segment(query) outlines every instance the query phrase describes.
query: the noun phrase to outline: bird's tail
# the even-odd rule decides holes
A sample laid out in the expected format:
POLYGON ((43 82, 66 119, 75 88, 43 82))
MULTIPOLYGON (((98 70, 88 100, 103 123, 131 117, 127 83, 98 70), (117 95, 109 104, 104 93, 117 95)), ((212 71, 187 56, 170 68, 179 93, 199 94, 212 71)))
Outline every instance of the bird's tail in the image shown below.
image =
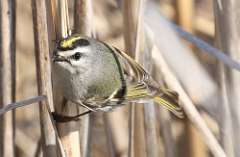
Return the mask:
POLYGON ((179 100, 178 102, 179 98, 177 97, 179 97, 177 92, 169 90, 164 90, 160 89, 162 90, 158 92, 161 94, 158 94, 153 98, 154 102, 161 105, 170 111, 175 115, 180 118, 183 118, 184 116, 182 108, 179 105, 179 100))
MULTIPOLYGON (((177 92, 166 89, 156 88, 152 88, 151 90, 144 85, 145 84, 137 84, 139 85, 134 85, 129 87, 126 94, 126 99, 131 101, 136 100, 138 100, 142 98, 146 98, 147 97, 153 99, 155 103, 162 105, 164 107, 170 111, 175 115, 180 118, 183 118, 184 116, 182 108, 180 106, 178 101, 179 97, 177 92), (150 92, 151 91, 153 92, 150 92)), ((134 101, 136 102, 138 101, 134 101)))

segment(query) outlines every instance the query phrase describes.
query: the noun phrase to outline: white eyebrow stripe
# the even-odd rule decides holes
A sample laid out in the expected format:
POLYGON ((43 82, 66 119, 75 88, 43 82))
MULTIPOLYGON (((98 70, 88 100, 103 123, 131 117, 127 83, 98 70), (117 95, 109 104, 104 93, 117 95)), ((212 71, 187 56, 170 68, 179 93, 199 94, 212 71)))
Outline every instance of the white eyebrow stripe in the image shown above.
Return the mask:
POLYGON ((73 54, 76 52, 72 50, 69 50, 65 51, 58 51, 58 53, 60 56, 64 56, 65 57, 73 55, 73 54))
POLYGON ((72 50, 62 51, 58 51, 58 54, 65 57, 74 55, 76 52, 81 52, 79 53, 83 52, 84 53, 89 52, 89 47, 87 46, 83 46, 85 47, 78 47, 72 50))
POLYGON ((75 48, 75 52, 78 52, 76 51, 81 52, 89 52, 90 50, 89 46, 83 46, 75 48))

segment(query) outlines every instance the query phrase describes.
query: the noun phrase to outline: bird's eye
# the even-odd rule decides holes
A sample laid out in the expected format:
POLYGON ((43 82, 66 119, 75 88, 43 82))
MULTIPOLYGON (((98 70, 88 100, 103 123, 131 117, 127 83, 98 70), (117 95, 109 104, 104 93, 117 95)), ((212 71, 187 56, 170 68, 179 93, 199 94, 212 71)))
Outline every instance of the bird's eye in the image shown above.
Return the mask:
POLYGON ((72 56, 74 60, 79 60, 81 57, 81 53, 79 52, 77 52, 72 56))

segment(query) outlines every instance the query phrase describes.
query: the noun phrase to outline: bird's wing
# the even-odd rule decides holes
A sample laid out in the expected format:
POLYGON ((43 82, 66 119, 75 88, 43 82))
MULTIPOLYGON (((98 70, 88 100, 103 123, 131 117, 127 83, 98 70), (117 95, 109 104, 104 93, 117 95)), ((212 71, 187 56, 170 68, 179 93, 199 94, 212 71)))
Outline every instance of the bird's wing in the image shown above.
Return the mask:
POLYGON ((120 59, 123 63, 124 71, 126 72, 128 71, 129 73, 129 69, 126 69, 130 67, 133 73, 132 77, 138 82, 145 81, 147 81, 149 79, 149 75, 141 65, 139 64, 133 59, 125 53, 121 51, 115 47, 112 47, 112 48, 116 53, 120 59))
POLYGON ((177 116, 182 118, 183 117, 183 113, 181 108, 179 105, 178 100, 178 96, 177 92, 166 89, 160 88, 159 89, 158 85, 144 69, 144 68, 128 55, 118 49, 114 47, 112 47, 121 60, 124 64, 128 64, 125 67, 129 68, 130 67, 133 73, 131 76, 130 73, 127 73, 128 77, 132 77, 131 81, 128 84, 126 93, 125 98, 126 101, 136 101, 137 99, 146 98, 151 98, 158 104, 162 105, 177 116))

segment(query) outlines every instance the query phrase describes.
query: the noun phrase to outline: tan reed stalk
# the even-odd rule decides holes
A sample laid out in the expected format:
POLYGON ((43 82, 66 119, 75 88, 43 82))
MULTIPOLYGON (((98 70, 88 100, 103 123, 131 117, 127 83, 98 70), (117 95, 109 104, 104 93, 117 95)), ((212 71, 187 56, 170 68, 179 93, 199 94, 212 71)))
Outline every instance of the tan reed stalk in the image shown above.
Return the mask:
MULTIPOLYGON (((92 0, 75 0, 74 15, 74 33, 76 33, 85 36, 95 36, 94 33, 93 24, 94 18, 93 20, 92 0)), ((86 115, 82 117, 81 118, 80 132, 81 148, 81 153, 82 157, 88 157, 90 153, 90 131, 91 119, 95 119, 89 117, 95 115, 86 115)), ((85 110, 84 108, 80 107, 80 112, 84 112, 85 110)))
POLYGON ((157 47, 153 52, 153 60, 154 58, 156 64, 156 68, 161 71, 165 81, 170 88, 178 92, 179 94, 180 100, 182 105, 181 105, 185 112, 188 118, 201 134, 205 143, 209 148, 215 157, 226 157, 226 155, 216 139, 207 126, 200 114, 187 94, 168 66, 164 59, 164 58, 158 50, 157 47))
POLYGON ((59 149, 59 156, 65 156, 63 149, 56 130, 55 125, 51 116, 51 114, 53 111, 52 88, 50 63, 49 46, 48 34, 47 19, 47 12, 46 5, 45 1, 40 1, 32 0, 32 7, 33 19, 34 33, 35 51, 36 59, 37 73, 38 91, 38 95, 47 95, 47 101, 40 101, 40 113, 41 135, 42 139, 43 155, 45 156, 58 157, 57 150, 57 145, 59 149))
POLYGON ((90 36, 94 35, 94 29, 93 20, 94 22, 93 15, 92 0, 75 0, 75 4, 74 13, 75 11, 74 18, 74 29, 75 33, 78 33, 82 35, 90 36))
MULTIPOLYGON (((156 117, 152 120, 155 120, 155 130, 159 131, 160 135, 161 133, 162 140, 164 147, 164 156, 169 157, 175 157, 176 155, 176 146, 175 142, 173 138, 172 127, 172 119, 170 115, 170 112, 164 109, 161 106, 157 105, 159 106, 155 106, 155 111, 156 117), (159 123, 160 125, 160 126, 158 125, 159 123)), ((162 76, 156 69, 154 65, 157 64, 152 61, 154 63, 150 66, 152 66, 152 75, 155 80, 163 87, 164 87, 164 82, 162 76)), ((152 52, 152 50, 154 47, 151 35, 148 27, 147 29, 145 24, 145 34, 147 41, 147 46, 152 52)), ((160 152, 159 143, 160 142, 159 138, 161 137, 156 136, 156 137, 159 141, 156 142, 158 142, 155 151, 158 149, 158 155, 161 155, 162 152, 160 152)), ((148 57, 152 57, 152 53, 151 51, 151 56, 148 57)))
POLYGON ((51 84, 49 84, 51 74, 50 71, 50 63, 48 49, 49 51, 48 40, 48 36, 46 16, 46 10, 45 1, 37 1, 33 0, 32 3, 33 19, 34 27, 34 31, 36 59, 37 72, 38 84, 38 91, 39 95, 47 95, 49 99, 45 102, 40 102, 40 116, 41 132, 42 144, 43 152, 44 156, 50 156, 57 157, 56 139, 52 126, 47 108, 47 105, 53 105, 52 102, 52 97, 51 84), (45 56, 46 58, 48 60, 45 60, 45 56))
MULTIPOLYGON (((159 137, 159 123, 156 114, 156 108, 153 102, 149 102, 144 104, 144 127, 146 147, 146 156, 151 157, 157 157, 160 155, 159 142, 160 144, 159 137)), ((140 0, 139 3, 138 19, 137 22, 138 22, 137 27, 136 47, 135 51, 136 55, 135 57, 137 61, 141 63, 146 70, 151 74, 152 72, 152 61, 151 52, 147 44, 147 39, 144 33, 144 23, 143 19, 145 7, 145 0, 140 0)))
MULTIPOLYGON (((177 18, 178 24, 185 30, 189 32, 193 33, 195 28, 194 27, 193 23, 195 17, 194 12, 194 1, 192 0, 187 0, 183 1, 181 0, 177 0, 176 2, 177 18)), ((195 129, 190 123, 191 122, 186 121, 185 126, 186 124, 187 138, 187 145, 191 148, 189 152, 189 155, 192 157, 204 157, 208 156, 205 146, 201 139, 200 135, 198 133, 195 129)), ((193 47, 192 43, 188 45, 191 47, 193 47)))
MULTIPOLYGON (((0 94, 0 99, 1 108, 8 104, 14 101, 15 95, 15 0, 9 0, 7 1, 1 1, 0 4, 1 8, 0 12, 1 26, 1 52, 0 56, 1 70, 0 77, 1 75, 0 94)), ((15 137, 14 122, 15 122, 13 113, 12 111, 7 113, 2 117, 0 125, 1 125, 0 134, 0 156, 5 157, 15 157, 15 146, 14 135, 15 137)))
MULTIPOLYGON (((81 157, 80 145, 80 141, 79 122, 73 122, 61 123, 57 123, 57 127, 60 139, 63 145, 64 149, 65 152, 68 157, 81 157)), ((65 38, 71 34, 71 32, 69 24, 68 1, 66 0, 58 0, 58 16, 59 22, 55 29, 61 31, 55 31, 59 34, 57 34, 58 39, 61 38, 65 38)), ((73 116, 79 114, 79 112, 78 105, 74 104, 70 104, 70 102, 60 101, 62 100, 60 96, 55 93, 58 92, 54 90, 54 104, 56 111, 56 113, 61 115, 68 116, 73 116)))
MULTIPOLYGON (((134 0, 130 1, 125 0, 123 3, 124 33, 125 49, 128 54, 132 57, 141 58, 137 55, 141 55, 141 53, 135 51, 138 50, 140 37, 140 33, 138 29, 141 26, 137 25, 139 24, 138 19, 139 6, 140 2, 139 0, 134 0)), ((143 105, 138 105, 136 106, 133 104, 130 105, 129 118, 129 145, 128 156, 131 157, 137 156, 139 157, 146 156, 146 151, 144 135, 145 135, 144 130, 144 117, 143 112, 144 114, 144 109, 143 105)))
POLYGON ((180 26, 182 26, 185 30, 189 32, 193 32, 193 26, 194 10, 194 1, 192 0, 187 0, 183 1, 181 0, 177 0, 176 3, 176 8, 177 14, 176 12, 177 18, 177 20, 180 26))
MULTIPOLYGON (((239 96, 240 88, 240 83, 239 85, 240 77, 239 72, 226 67, 220 61, 219 63, 220 71, 218 80, 220 80, 221 93, 221 97, 220 101, 221 103, 216 109, 219 114, 219 122, 220 128, 221 142, 226 153, 229 157, 240 156, 240 151, 238 146, 240 143, 240 138, 238 133, 240 130, 240 106, 239 108, 240 102, 239 96)), ((239 52, 240 46, 239 47, 240 35, 239 30, 240 26, 238 20, 236 20, 240 18, 239 12, 237 8, 240 6, 240 2, 236 0, 230 1, 232 2, 227 1, 223 1, 217 0, 219 1, 214 2, 215 30, 215 37, 216 45, 223 51, 227 53, 227 55, 234 59, 239 60, 239 56, 240 56, 239 52)))

